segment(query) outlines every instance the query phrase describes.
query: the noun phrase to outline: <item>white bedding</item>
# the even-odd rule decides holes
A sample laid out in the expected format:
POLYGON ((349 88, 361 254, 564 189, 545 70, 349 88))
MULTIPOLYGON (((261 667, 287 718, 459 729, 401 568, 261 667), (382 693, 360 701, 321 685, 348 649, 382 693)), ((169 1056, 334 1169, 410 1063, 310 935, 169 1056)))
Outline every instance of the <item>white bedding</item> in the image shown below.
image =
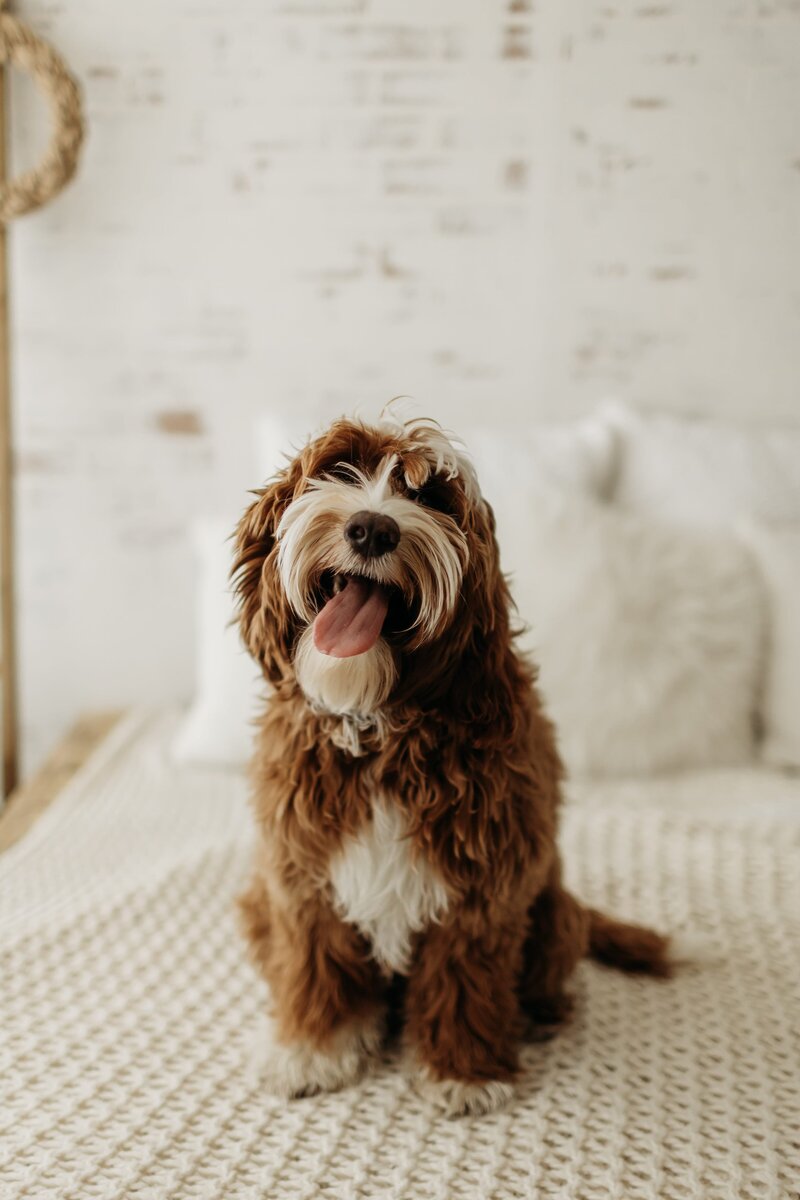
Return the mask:
POLYGON ((570 881, 582 896, 611 910, 690 934, 703 956, 668 983, 629 978, 587 963, 577 973, 577 1021, 552 1043, 525 1048, 525 1075, 507 1111, 457 1122, 434 1118, 409 1088, 393 1056, 364 1084, 341 1093, 287 1104, 263 1094, 249 1067, 265 1001, 236 933, 230 903, 246 872, 251 832, 242 775, 171 766, 167 752, 176 717, 164 714, 127 720, 20 843, 0 857, 0 1196, 161 1200, 332 1197, 384 1198, 538 1197, 562 1200, 717 1200, 797 1197, 800 1164, 800 781, 762 770, 710 771, 675 779, 573 785, 562 837, 570 881))

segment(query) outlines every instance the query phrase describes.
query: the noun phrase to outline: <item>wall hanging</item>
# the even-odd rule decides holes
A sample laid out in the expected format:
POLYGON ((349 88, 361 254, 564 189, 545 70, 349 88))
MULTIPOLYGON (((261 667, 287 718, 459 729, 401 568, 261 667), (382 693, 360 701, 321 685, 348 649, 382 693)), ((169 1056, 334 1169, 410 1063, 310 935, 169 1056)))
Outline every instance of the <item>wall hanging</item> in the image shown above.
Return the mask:
POLYGON ((61 191, 75 173, 85 129, 79 87, 59 54, 7 10, 0 0, 0 614, 0 707, 2 711, 3 795, 8 795, 17 783, 19 728, 15 618, 14 485, 8 306, 7 222, 43 206, 61 191), (51 138, 39 164, 14 178, 7 178, 6 132, 10 86, 10 66, 29 74, 48 103, 52 124, 51 138))

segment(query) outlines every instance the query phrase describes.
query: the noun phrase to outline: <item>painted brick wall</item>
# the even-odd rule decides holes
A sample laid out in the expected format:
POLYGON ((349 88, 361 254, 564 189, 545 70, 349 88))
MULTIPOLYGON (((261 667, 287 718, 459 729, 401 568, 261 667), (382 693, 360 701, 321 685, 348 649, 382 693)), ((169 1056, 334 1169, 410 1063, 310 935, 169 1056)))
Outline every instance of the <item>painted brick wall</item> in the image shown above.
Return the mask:
MULTIPOLYGON (((57 204, 13 227, 15 381, 21 552, 20 595, 27 761, 31 764, 76 711, 89 707, 176 698, 190 691, 192 563, 185 530, 194 514, 236 512, 256 473, 251 424, 260 412, 286 410, 300 426, 346 409, 373 412, 392 394, 408 393, 452 428, 485 412, 502 420, 580 414, 611 393, 645 406, 767 420, 797 416, 800 351, 800 2, 793 0, 216 0, 20 0, 17 11, 61 47, 84 81, 91 132, 81 179, 57 204)), ((33 161, 45 129, 37 99, 22 82, 15 91, 14 144, 18 163, 33 161)))

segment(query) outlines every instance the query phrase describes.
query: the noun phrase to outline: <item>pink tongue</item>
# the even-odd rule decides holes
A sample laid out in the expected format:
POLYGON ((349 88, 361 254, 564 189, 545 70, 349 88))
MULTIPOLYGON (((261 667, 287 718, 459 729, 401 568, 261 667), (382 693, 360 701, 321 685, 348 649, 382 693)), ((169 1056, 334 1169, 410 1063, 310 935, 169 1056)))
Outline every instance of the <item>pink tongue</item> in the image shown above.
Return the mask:
POLYGON ((378 639, 387 613, 388 599, 384 590, 378 585, 363 580, 350 578, 342 590, 328 601, 316 617, 313 627, 313 637, 316 648, 326 655, 342 658, 358 655, 370 649, 378 639))

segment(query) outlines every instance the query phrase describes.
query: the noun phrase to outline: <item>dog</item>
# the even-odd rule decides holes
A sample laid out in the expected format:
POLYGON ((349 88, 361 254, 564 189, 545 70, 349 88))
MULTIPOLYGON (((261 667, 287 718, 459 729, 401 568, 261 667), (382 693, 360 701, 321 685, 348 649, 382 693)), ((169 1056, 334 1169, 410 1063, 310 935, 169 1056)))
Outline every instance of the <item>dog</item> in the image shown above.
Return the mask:
POLYGON ((256 497, 237 527, 233 575, 242 637, 272 688, 258 731, 252 771, 258 842, 253 878, 238 904, 251 955, 270 989, 272 1034, 265 1071, 269 1088, 288 1097, 339 1088, 358 1079, 382 1048, 388 1018, 400 1023, 406 1060, 421 1093, 449 1115, 492 1111, 512 1096, 523 1035, 550 1036, 572 1013, 566 982, 584 955, 626 970, 665 976, 670 970, 667 939, 649 930, 614 920, 582 904, 563 887, 555 833, 563 774, 555 734, 536 689, 534 668, 516 647, 509 587, 501 571, 494 518, 468 458, 434 421, 368 424, 342 419, 304 448, 256 497))

